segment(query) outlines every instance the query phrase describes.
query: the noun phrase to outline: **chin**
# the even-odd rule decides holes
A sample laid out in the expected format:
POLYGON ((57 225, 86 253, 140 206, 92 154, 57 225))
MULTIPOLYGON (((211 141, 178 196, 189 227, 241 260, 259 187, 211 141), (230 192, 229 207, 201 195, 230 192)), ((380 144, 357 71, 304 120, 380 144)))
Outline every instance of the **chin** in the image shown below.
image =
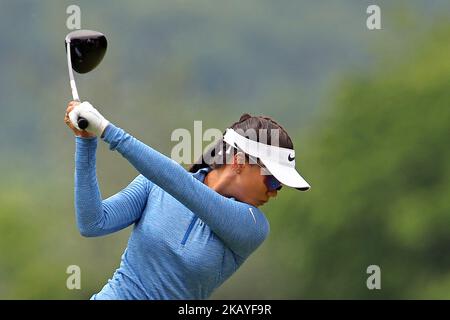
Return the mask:
POLYGON ((255 201, 242 201, 244 202, 255 207, 257 207, 261 205, 261 202, 255 201))
POLYGON ((264 201, 257 201, 254 205, 255 207, 259 207, 264 205, 266 202, 264 201))

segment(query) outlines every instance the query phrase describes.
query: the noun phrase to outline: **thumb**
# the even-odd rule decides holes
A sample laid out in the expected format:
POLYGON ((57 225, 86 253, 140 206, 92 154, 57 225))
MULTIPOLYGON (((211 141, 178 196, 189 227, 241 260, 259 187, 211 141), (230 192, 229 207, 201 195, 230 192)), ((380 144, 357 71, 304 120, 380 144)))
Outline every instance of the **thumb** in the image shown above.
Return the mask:
POLYGON ((78 123, 77 123, 79 116, 79 112, 78 108, 74 108, 69 114, 69 118, 75 128, 81 131, 82 130, 78 127, 78 123))

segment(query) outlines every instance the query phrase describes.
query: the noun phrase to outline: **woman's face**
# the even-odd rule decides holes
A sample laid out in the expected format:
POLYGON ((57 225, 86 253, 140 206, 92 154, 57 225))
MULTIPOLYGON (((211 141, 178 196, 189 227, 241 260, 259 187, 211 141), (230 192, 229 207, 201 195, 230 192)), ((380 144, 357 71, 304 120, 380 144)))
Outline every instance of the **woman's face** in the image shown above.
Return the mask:
POLYGON ((261 167, 255 164, 249 164, 247 161, 244 165, 239 165, 239 174, 236 175, 235 185, 236 187, 234 191, 236 198, 243 202, 245 202, 257 207, 264 205, 271 197, 277 197, 277 190, 269 191, 265 183, 265 180, 267 176, 262 174, 261 167))

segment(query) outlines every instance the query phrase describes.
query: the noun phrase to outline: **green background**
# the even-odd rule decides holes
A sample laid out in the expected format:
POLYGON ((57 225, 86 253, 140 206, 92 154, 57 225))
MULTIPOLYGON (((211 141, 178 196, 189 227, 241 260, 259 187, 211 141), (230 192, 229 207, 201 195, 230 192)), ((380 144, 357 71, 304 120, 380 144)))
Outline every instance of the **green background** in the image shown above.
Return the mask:
MULTIPOLYGON (((132 228, 101 238, 82 238, 76 228, 73 201, 74 137, 62 121, 70 97, 64 43, 68 4, 78 4, 81 9, 82 28, 102 31, 108 36, 109 48, 102 65, 87 75, 75 75, 81 98, 90 101, 111 121, 166 155, 176 143, 170 140, 171 132, 179 127, 193 131, 194 120, 203 120, 203 128, 224 129, 246 112, 271 116, 283 125, 293 138, 297 156, 297 168, 312 186, 310 192, 302 193, 284 188, 277 198, 262 208, 271 223, 270 237, 227 282, 212 295, 216 299, 393 299, 446 299, 450 298, 450 43, 450 3, 446 1, 270 1, 266 0, 226 1, 64 1, 0 0, 0 299, 86 299, 100 290, 118 266, 132 228), (371 3, 381 6, 382 30, 370 31, 366 28, 367 8, 371 3), (66 269, 70 264, 81 267, 81 290, 68 290, 66 269), (381 267, 381 290, 368 290, 366 268, 373 264, 381 267)), ((103 197, 110 196, 128 184, 138 174, 119 154, 110 152, 103 143, 98 148, 98 175, 103 197)))

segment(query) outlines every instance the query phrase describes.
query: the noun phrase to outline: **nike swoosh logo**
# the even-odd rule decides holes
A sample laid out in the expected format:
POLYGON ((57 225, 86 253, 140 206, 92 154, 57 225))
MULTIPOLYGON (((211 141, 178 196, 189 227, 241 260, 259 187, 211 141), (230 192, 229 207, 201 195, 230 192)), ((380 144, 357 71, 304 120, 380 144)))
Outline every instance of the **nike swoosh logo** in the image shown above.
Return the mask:
POLYGON ((256 225, 256 219, 254 214, 251 207, 250 209, 249 207, 249 210, 252 215, 253 219, 256 225))
POLYGON ((293 161, 295 158, 295 156, 293 157, 292 158, 290 153, 288 156, 288 160, 291 161, 293 161))

